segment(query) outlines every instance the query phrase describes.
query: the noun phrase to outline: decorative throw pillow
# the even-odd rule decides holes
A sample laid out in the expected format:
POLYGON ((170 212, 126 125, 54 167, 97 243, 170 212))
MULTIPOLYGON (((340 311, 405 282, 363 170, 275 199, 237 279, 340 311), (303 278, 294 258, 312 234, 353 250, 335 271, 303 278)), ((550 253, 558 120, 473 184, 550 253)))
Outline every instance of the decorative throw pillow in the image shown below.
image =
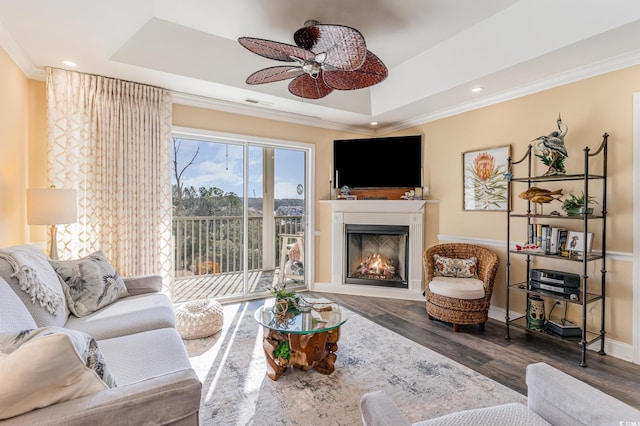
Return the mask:
POLYGON ((0 249, 0 274, 18 296, 26 307, 36 323, 38 327, 51 326, 64 326, 68 318, 69 310, 65 301, 65 293, 60 279, 49 263, 49 258, 38 248, 29 244, 0 249))
POLYGON ((85 333, 57 327, 45 327, 36 329, 0 335, 0 375, 2 382, 0 389, 0 419, 6 419, 32 410, 95 393, 116 385, 107 367, 95 340, 85 333))
POLYGON ((463 278, 477 278, 477 258, 473 257, 466 259, 448 258, 434 253, 434 275, 439 276, 463 278))
POLYGON ((35 321, 20 298, 14 292, 6 281, 0 275, 0 334, 18 331, 20 330, 37 328, 35 321))
POLYGON ((52 266, 65 284, 65 292, 69 308, 74 315, 81 317, 92 313, 122 297, 129 296, 125 283, 113 266, 109 262, 102 251, 98 251, 81 259, 69 261, 59 261, 49 260, 52 266))

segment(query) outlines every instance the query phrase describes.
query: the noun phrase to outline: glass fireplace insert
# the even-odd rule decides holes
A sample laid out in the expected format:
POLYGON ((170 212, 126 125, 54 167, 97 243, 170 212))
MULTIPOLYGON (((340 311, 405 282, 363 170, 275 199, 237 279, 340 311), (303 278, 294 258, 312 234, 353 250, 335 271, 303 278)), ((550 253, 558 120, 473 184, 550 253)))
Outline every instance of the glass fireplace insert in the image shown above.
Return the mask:
POLYGON ((395 225, 345 224, 346 239, 345 276, 345 284, 357 284, 404 288, 408 288, 408 258, 409 226, 395 225))

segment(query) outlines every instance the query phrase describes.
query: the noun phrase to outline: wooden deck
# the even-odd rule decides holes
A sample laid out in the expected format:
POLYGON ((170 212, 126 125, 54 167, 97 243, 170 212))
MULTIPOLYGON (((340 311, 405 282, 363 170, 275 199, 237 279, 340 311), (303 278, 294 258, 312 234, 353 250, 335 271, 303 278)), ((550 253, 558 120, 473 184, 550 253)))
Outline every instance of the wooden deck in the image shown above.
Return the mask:
MULTIPOLYGON (((196 276, 175 278, 172 301, 178 303, 205 298, 221 298, 227 296, 238 296, 243 295, 243 273, 225 273, 221 274, 197 275, 196 276)), ((253 271, 249 272, 248 285, 248 293, 259 293, 268 291, 278 280, 278 276, 277 271, 253 271)))

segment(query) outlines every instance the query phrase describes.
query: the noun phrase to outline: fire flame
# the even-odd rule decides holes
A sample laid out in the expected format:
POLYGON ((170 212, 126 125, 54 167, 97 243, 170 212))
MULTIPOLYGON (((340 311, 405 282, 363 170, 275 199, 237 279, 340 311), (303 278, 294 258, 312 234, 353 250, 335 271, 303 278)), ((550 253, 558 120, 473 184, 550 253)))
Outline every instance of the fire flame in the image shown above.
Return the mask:
POLYGON ((368 256, 360 263, 356 269, 356 273, 362 275, 371 275, 383 277, 389 276, 390 277, 395 274, 395 266, 377 252, 368 256))

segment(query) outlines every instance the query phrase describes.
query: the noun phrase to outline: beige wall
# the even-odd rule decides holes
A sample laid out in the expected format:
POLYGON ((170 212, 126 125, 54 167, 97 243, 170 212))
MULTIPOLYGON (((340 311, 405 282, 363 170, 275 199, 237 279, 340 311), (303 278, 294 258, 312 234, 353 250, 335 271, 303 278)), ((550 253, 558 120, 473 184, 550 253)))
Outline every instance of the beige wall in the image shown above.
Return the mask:
MULTIPOLYGON (((570 155, 566 165, 570 172, 579 170, 582 164, 581 150, 586 146, 596 147, 605 131, 611 135, 609 152, 608 249, 627 256, 632 250, 632 146, 632 94, 640 91, 640 67, 636 66, 524 97, 407 129, 396 134, 423 134, 425 143, 424 149, 425 181, 431 189, 431 199, 440 201, 427 207, 426 245, 437 243, 437 235, 449 235, 473 239, 503 241, 506 231, 506 214, 493 212, 462 212, 461 152, 510 144, 515 159, 523 155, 530 140, 553 130, 558 111, 569 126, 566 142, 570 155)), ((0 162, 0 246, 43 240, 40 236, 30 235, 25 220, 25 189, 29 186, 46 186, 46 148, 45 96, 44 83, 28 81, 4 51, 0 50, 0 147, 3 153, 0 162)), ((329 282, 331 278, 331 207, 317 202, 329 196, 327 171, 330 160, 332 141, 339 138, 362 137, 357 134, 274 121, 174 104, 174 125, 316 144, 317 179, 315 183, 316 230, 321 233, 316 238, 315 282, 329 282)), ((632 277, 631 262, 623 260, 608 260, 607 317, 607 336, 620 342, 631 343, 632 277)), ((497 306, 504 307, 504 268, 500 268, 494 301, 497 306)), ((575 188, 563 184, 564 192, 575 192, 575 188)), ((33 227, 32 234, 45 233, 43 229, 33 227)), ((504 250, 496 248, 504 262, 504 250)), ((522 268, 521 260, 513 268, 522 268)))
MULTIPOLYGON (((581 173, 584 161, 583 149, 587 146, 594 150, 599 146, 604 132, 609 133, 607 248, 609 252, 620 252, 628 256, 633 251, 632 218, 632 172, 632 98, 634 92, 640 92, 640 66, 632 67, 436 121, 405 130, 401 133, 423 133, 425 143, 425 182, 430 186, 431 198, 439 200, 439 235, 474 239, 504 241, 506 234, 506 215, 502 212, 475 212, 462 210, 462 152, 511 144, 513 159, 520 159, 526 152, 530 140, 555 130, 555 121, 559 112, 569 128, 565 141, 569 154, 566 164, 568 173, 581 173)), ((607 281, 606 326, 608 338, 627 343, 632 341, 632 274, 631 262, 625 260, 611 261, 607 262, 607 281)), ((505 250, 492 246, 500 255, 502 262, 494 295, 494 305, 505 307, 505 250)), ((548 187, 552 189, 562 188, 565 193, 580 193, 580 183, 563 182, 548 187)), ((525 226, 512 221, 512 232, 522 241, 525 237, 525 226)), ((524 258, 512 256, 513 268, 522 274, 524 258)), ((578 266, 563 262, 552 267, 561 270, 574 269, 578 266)), ((545 205, 545 212, 560 210, 561 202, 545 205)), ((547 168, 536 159, 536 174, 542 174, 547 168)), ((524 209, 522 200, 514 197, 514 210, 524 209)), ((600 248, 601 240, 597 234, 594 241, 594 248, 600 248)), ((590 265, 590 276, 596 276, 595 266, 590 265)), ((596 304, 590 307, 595 314, 600 311, 596 304)), ((576 231, 581 228, 575 223, 576 231)))
POLYGON ((26 239, 26 234, 25 189, 27 185, 28 171, 27 163, 28 143, 28 127, 29 81, 6 53, 0 48, 0 150, 2 154, 0 158, 0 246, 5 246, 23 243, 26 239))

